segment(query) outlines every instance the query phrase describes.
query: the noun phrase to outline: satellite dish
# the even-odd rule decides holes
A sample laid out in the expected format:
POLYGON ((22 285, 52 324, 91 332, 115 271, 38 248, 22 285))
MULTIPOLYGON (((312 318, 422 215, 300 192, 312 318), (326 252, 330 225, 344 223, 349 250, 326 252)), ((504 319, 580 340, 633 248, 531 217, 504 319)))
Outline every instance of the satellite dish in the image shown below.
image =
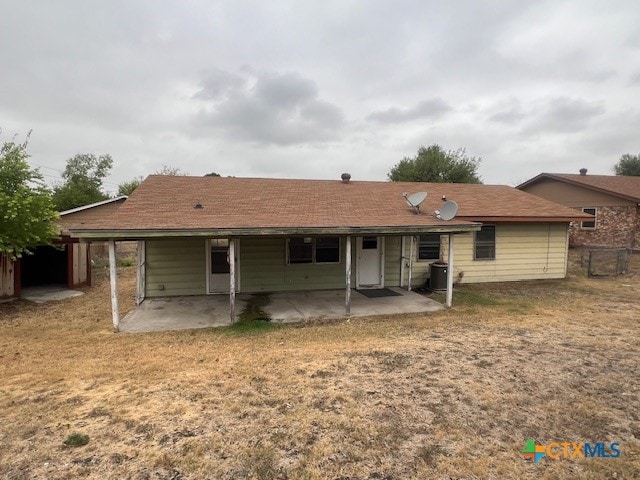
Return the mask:
POLYGON ((420 206, 423 201, 427 198, 427 192, 417 192, 410 195, 404 193, 403 195, 409 206, 415 209, 416 213, 420 213, 420 206))
POLYGON ((445 200, 440 209, 435 211, 435 216, 439 219, 448 221, 453 219, 456 215, 458 211, 458 205, 455 201, 449 200, 445 200))

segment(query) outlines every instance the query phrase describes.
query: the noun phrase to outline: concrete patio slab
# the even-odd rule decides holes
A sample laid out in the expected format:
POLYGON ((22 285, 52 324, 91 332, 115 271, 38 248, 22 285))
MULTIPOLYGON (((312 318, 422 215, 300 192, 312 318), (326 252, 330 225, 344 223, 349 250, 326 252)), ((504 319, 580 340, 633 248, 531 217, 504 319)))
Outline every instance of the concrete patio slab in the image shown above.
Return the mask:
MULTIPOLYGON (((120 331, 129 333, 176 330, 222 326, 230 325, 229 295, 210 295, 206 296, 149 298, 125 316, 120 323, 120 331)), ((340 318, 344 317, 344 290, 323 290, 318 291, 283 292, 266 294, 239 294, 236 298, 236 311, 238 316, 249 303, 253 303, 255 297, 261 297, 256 302, 273 322, 284 323, 321 319, 340 318)), ((351 297, 351 317, 356 317, 391 314, 433 312, 444 308, 442 304, 419 294, 398 288, 390 288, 402 295, 377 298, 368 298, 354 290, 351 297)))
MULTIPOLYGON (((275 322, 294 322, 311 319, 334 318, 343 317, 345 312, 344 291, 340 290, 325 290, 319 291, 284 292, 270 294, 270 303, 261 308, 275 322)), ((369 298, 353 290, 351 297, 351 317, 355 317, 392 314, 430 312, 442 309, 443 305, 422 295, 399 288, 389 288, 401 295, 377 298, 369 298)))
POLYGON ((29 287, 22 289, 21 298, 39 304, 51 301, 58 301, 83 295, 85 292, 69 289, 63 285, 45 285, 47 286, 29 287))
MULTIPOLYGON (((131 311, 121 320, 120 331, 128 333, 177 330, 225 326, 230 324, 229 295, 208 295, 206 296, 192 296, 151 298, 147 299, 140 305, 131 311)), ((236 305, 236 313, 242 312, 246 305, 243 299, 237 298, 236 305)))

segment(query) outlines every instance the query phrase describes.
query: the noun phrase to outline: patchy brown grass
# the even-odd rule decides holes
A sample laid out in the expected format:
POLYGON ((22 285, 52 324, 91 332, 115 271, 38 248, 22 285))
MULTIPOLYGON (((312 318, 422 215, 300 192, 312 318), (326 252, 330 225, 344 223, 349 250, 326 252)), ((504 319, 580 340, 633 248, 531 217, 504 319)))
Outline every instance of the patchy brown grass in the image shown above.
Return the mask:
MULTIPOLYGON (((615 279, 586 279, 575 265, 569 280, 458 287, 454 309, 436 314, 358 319, 300 326, 280 326, 263 331, 245 333, 223 329, 128 335, 111 333, 108 286, 103 278, 82 297, 46 305, 34 305, 22 302, 0 305, 0 477, 10 479, 114 478, 185 479, 279 478, 304 479, 503 478, 637 478, 640 467, 640 323, 639 276, 634 274, 615 279), (525 461, 519 453, 528 437, 542 443, 554 441, 620 441, 622 454, 620 459, 570 460, 543 459, 538 466, 525 461), (86 445, 69 446, 68 438, 78 435, 89 438, 86 445)), ((132 307, 135 272, 130 268, 121 270, 123 311, 132 307)), ((633 256, 632 272, 640 269, 640 258, 633 256)))

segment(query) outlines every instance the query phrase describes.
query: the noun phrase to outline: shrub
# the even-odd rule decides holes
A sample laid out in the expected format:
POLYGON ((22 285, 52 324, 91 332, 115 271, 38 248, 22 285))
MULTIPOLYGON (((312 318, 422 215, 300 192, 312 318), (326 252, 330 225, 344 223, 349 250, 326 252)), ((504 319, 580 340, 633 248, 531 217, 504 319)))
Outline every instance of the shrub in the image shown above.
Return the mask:
POLYGON ((84 434, 79 433, 75 432, 68 436, 64 442, 63 442, 65 446, 74 447, 86 446, 89 442, 89 436, 84 434))

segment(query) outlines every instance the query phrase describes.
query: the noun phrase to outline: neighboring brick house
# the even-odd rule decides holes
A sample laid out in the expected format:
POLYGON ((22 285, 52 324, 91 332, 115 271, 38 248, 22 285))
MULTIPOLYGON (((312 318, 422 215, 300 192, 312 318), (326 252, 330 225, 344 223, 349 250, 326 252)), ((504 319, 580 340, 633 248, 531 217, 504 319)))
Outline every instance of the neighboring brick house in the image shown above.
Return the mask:
POLYGON ((640 177, 607 175, 587 175, 587 169, 581 169, 579 174, 564 174, 542 173, 516 187, 517 188, 563 205, 594 215, 594 221, 572 222, 570 229, 570 246, 590 245, 597 246, 622 247, 640 250, 640 177))

